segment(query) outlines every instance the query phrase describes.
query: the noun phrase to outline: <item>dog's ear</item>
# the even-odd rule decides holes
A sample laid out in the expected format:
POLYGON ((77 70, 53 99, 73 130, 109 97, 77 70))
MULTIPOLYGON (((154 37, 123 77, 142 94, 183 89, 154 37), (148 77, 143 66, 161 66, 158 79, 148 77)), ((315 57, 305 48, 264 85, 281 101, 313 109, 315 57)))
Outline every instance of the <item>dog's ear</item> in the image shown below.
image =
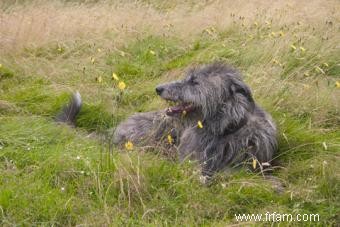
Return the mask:
POLYGON ((229 89, 232 96, 233 97, 238 97, 239 93, 240 94, 244 96, 249 100, 247 101, 253 102, 252 94, 249 87, 246 84, 239 80, 234 80, 230 86, 230 89, 229 89))
POLYGON ((237 130, 240 127, 247 121, 247 113, 253 111, 255 104, 251 92, 248 86, 244 84, 241 80, 235 80, 230 84, 229 89, 229 95, 227 96, 227 100, 224 101, 220 107, 219 105, 219 111, 215 112, 213 117, 207 119, 211 127, 211 131, 215 134, 220 135, 237 130))

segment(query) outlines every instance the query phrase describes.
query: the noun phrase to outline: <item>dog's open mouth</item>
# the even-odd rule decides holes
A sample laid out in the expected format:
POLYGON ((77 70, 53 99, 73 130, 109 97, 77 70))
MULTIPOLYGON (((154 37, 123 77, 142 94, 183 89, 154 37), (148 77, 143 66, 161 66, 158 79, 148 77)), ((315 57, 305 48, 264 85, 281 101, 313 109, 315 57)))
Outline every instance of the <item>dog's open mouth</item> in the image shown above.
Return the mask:
POLYGON ((186 114, 194 110, 194 105, 190 103, 178 103, 174 106, 171 106, 166 109, 166 114, 169 116, 173 116, 181 114, 185 115, 186 114))

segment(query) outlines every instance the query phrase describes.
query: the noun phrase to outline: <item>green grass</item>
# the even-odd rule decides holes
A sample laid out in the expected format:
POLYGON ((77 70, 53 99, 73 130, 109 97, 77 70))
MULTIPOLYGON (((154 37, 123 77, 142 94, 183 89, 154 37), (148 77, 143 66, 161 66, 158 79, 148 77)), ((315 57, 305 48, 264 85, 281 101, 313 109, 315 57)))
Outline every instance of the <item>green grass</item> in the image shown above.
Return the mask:
MULTIPOLYGON (((339 49, 335 48, 339 31, 318 19, 319 31, 306 24, 299 25, 295 22, 278 22, 279 16, 274 16, 272 27, 268 28, 261 15, 246 21, 227 15, 235 22, 225 26, 204 26, 199 33, 184 38, 175 32, 160 34, 151 30, 143 30, 119 43, 111 41, 119 37, 119 32, 110 30, 91 38, 83 37, 55 40, 40 44, 30 45, 16 51, 0 45, 5 51, 0 60, 0 224, 6 226, 18 225, 49 226, 87 225, 104 226, 110 225, 183 226, 223 226, 236 223, 234 214, 272 212, 298 214, 320 214, 320 223, 285 222, 284 225, 336 225, 339 221, 340 206, 339 163, 340 140, 339 91, 334 82, 339 81, 339 49), (279 149, 273 174, 284 183, 285 189, 281 194, 259 174, 241 170, 230 173, 219 173, 210 186, 200 185, 198 167, 193 163, 179 163, 156 152, 146 152, 136 147, 131 151, 109 146, 103 142, 88 135, 93 132, 103 132, 115 127, 119 122, 135 112, 156 110, 167 106, 155 95, 154 88, 157 84, 183 77, 188 67, 215 60, 226 61, 239 69, 251 87, 257 102, 272 114, 279 128, 279 149), (63 105, 68 101, 70 93, 78 89, 82 95, 84 103, 75 128, 55 123, 53 119, 63 105), (110 78, 114 71, 128 87, 123 91, 118 90, 118 82, 110 78), (285 36, 268 37, 273 30, 277 34, 281 29, 285 36), (324 39, 322 35, 327 33, 330 38, 324 39), (103 82, 95 81, 100 76, 103 82), (291 49, 293 43, 298 50, 291 49), (253 24, 256 19, 259 25, 253 24)), ((144 1, 162 14, 181 3, 175 1, 164 5, 156 1, 144 1)), ((12 8, 7 1, 2 10, 12 8)), ((70 3, 65 9, 73 9, 75 3, 70 3)), ((94 0, 87 7, 95 7, 94 0)))

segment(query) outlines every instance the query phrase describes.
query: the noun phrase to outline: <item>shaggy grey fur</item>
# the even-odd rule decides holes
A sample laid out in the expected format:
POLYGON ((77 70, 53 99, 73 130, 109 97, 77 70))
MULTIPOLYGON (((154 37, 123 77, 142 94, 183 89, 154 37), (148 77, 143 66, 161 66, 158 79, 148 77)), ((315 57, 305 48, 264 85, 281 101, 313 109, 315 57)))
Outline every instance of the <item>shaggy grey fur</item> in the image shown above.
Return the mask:
POLYGON ((202 176, 209 176, 227 167, 235 166, 248 160, 257 159, 259 163, 270 162, 277 149, 276 127, 270 115, 257 105, 254 101, 249 87, 242 81, 241 76, 236 70, 222 63, 215 63, 198 68, 195 68, 189 71, 186 77, 182 80, 160 85, 155 89, 161 98, 178 103, 180 105, 161 111, 135 114, 120 124, 114 134, 114 144, 124 144, 127 140, 142 145, 154 146, 158 144, 166 144, 168 134, 175 139, 173 146, 177 148, 180 160, 191 159, 198 160, 202 167, 202 176), (202 122, 203 128, 198 127, 198 121, 202 122), (186 114, 182 114, 185 110, 186 114))
MULTIPOLYGON (((141 146, 163 147, 168 150, 177 150, 180 160, 191 159, 198 160, 202 167, 202 175, 209 178, 216 172, 226 168, 236 166, 249 160, 257 159, 258 163, 270 162, 277 148, 276 127, 270 115, 257 105, 254 101, 249 87, 243 82, 239 73, 231 67, 221 63, 214 63, 199 68, 195 68, 189 71, 185 79, 160 85, 156 89, 157 94, 165 100, 175 102, 177 106, 155 112, 140 113, 133 115, 118 125, 114 133, 113 143, 120 145, 130 141, 141 146), (169 134, 173 140, 171 144, 167 141, 169 134), (198 121, 202 122, 204 128, 198 127, 198 121)), ((57 118, 58 121, 63 121, 73 125, 81 106, 80 93, 76 93, 69 104, 57 118)))

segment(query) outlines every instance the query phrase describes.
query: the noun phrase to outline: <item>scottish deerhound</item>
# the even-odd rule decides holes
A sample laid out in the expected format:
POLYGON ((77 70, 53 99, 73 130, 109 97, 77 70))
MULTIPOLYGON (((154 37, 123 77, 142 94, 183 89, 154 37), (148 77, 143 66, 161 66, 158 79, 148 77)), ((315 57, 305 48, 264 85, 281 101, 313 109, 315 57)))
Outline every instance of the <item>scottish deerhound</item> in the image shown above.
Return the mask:
MULTIPOLYGON (((209 178, 216 172, 228 167, 235 166, 253 159, 258 163, 270 163, 277 148, 276 128, 271 116, 256 104, 249 88, 242 80, 239 72, 229 66, 222 63, 215 63, 191 69, 185 79, 156 86, 156 92, 161 98, 176 104, 164 110, 154 112, 140 113, 133 115, 118 125, 114 134, 114 143, 120 145, 130 141, 135 144, 153 146, 157 144, 167 144, 177 149, 180 160, 191 159, 198 160, 202 168, 202 175, 209 178)), ((77 93, 69 105, 59 117, 63 121, 74 122, 75 116, 79 111, 81 104, 80 97, 77 93)))

